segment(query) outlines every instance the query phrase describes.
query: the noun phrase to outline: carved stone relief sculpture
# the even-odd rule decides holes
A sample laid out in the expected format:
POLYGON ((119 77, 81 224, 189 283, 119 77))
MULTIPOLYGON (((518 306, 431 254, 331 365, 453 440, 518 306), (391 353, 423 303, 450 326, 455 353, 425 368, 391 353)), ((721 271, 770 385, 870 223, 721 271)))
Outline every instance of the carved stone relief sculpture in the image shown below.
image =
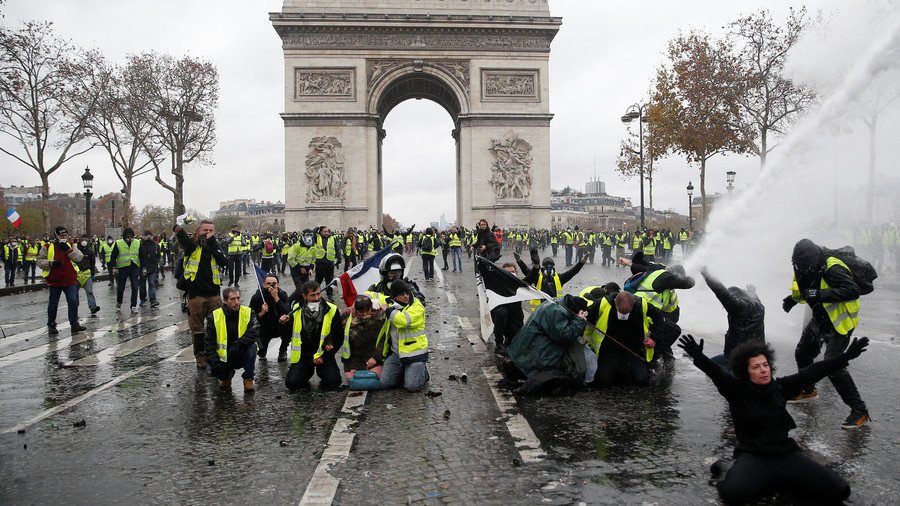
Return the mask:
POLYGON ((491 170, 492 174, 489 180, 497 199, 524 199, 529 197, 532 186, 531 164, 532 165, 531 145, 512 131, 505 133, 503 140, 491 139, 491 148, 488 148, 494 159, 491 170))
POLYGON ((343 200, 346 189, 344 158, 341 144, 334 136, 321 136, 313 138, 309 144, 309 149, 306 159, 306 174, 308 186, 306 201, 311 202, 334 202, 343 200))
POLYGON ((540 101, 538 72, 534 70, 482 70, 482 99, 488 101, 540 101))
POLYGON ((354 99, 354 69, 296 68, 295 73, 295 100, 322 98, 331 99, 337 98, 354 99))

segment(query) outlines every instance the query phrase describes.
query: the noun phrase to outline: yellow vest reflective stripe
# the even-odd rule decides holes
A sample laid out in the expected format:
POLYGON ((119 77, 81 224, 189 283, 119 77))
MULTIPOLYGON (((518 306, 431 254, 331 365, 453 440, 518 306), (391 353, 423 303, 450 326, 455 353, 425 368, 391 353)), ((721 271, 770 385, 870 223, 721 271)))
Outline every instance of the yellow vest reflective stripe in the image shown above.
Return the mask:
POLYGON ((449 246, 452 247, 461 247, 462 243, 458 235, 454 234, 451 234, 449 242, 449 246))
POLYGON ((652 287, 653 283, 662 273, 667 272, 663 269, 658 269, 644 277, 634 295, 646 300, 655 307, 665 312, 673 313, 678 307, 678 298, 675 290, 669 289, 664 290, 660 293, 654 291, 652 287))
POLYGON ((242 235, 238 234, 233 236, 233 240, 228 244, 228 248, 227 250, 228 254, 235 254, 243 250, 242 244, 243 240, 242 235))
MULTIPOLYGON (((840 302, 823 302, 822 305, 826 312, 836 331, 842 335, 846 335, 854 329, 859 324, 859 312, 860 306, 859 299, 840 302)), ((807 303, 801 294, 795 276, 792 283, 792 298, 797 302, 803 304, 807 303)), ((850 271, 849 267, 839 259, 835 257, 828 257, 826 260, 826 266, 825 271, 834 266, 840 266, 850 271)), ((830 285, 824 280, 824 274, 820 281, 820 289, 830 289, 830 285)))
MULTIPOLYGON (((556 289, 556 296, 558 297, 562 296, 562 284, 558 274, 554 273, 553 281, 554 281, 556 289)), ((532 299, 530 303, 533 312, 537 307, 546 299, 532 299)), ((539 275, 538 280, 536 286, 537 289, 543 291, 542 287, 543 279, 543 270, 539 275)))
POLYGON ((32 262, 36 261, 37 256, 39 252, 39 245, 31 245, 27 247, 25 257, 25 261, 32 262))
MULTIPOLYGON (((598 332, 592 328, 586 327, 583 335, 589 338, 588 345, 595 355, 599 355, 599 351, 608 328, 609 317, 613 307, 605 297, 600 302, 599 316, 594 326, 601 332, 598 332)), ((649 336, 649 328, 652 321, 647 315, 648 309, 648 303, 646 299, 640 299, 642 304, 643 326, 644 337, 649 336)), ((651 362, 654 355, 654 348, 645 347, 644 348, 646 361, 651 362)))
MULTIPOLYGON (((183 278, 193 282, 199 269, 201 254, 202 256, 202 247, 199 246, 194 249, 190 256, 185 256, 183 261, 184 269, 183 278)), ((214 284, 221 285, 221 281, 220 272, 215 258, 211 254, 210 259, 211 271, 214 284)))
MULTIPOLYGON (((224 311, 221 307, 212 312, 214 327, 216 332, 217 350, 216 350, 221 362, 225 363, 228 359, 227 355, 228 349, 227 331, 224 311)), ((241 338, 245 333, 249 325, 251 318, 251 308, 246 306, 240 306, 239 310, 238 329, 238 333, 237 338, 241 338)))
POLYGON ((105 242, 100 243, 100 250, 104 255, 104 261, 107 262, 111 261, 112 245, 105 242))
MULTIPOLYGON (((410 305, 399 311, 395 312, 389 320, 391 333, 396 331, 399 355, 401 359, 420 356, 428 352, 428 343, 425 328, 425 308, 417 298, 413 297, 410 305)), ((385 354, 386 356, 390 340, 385 340, 385 354)))
POLYGON ((332 262, 336 260, 335 240, 333 236, 329 236, 325 243, 324 247, 323 245, 322 236, 317 236, 315 256, 316 259, 325 259, 332 262))
POLYGON ((308 266, 314 264, 318 250, 316 246, 307 247, 298 242, 293 245, 288 252, 288 264, 293 267, 299 265, 308 266))
POLYGON ((656 239, 648 239, 648 241, 643 247, 643 251, 644 255, 655 255, 656 251, 657 241, 656 239))
MULTIPOLYGON (((340 349, 341 358, 346 360, 351 357, 351 351, 349 342, 350 340, 350 329, 353 318, 352 314, 348 315, 348 316, 344 326, 344 341, 340 349)), ((376 340, 376 350, 381 345, 388 332, 389 326, 389 322, 386 321, 380 330, 376 340)))
POLYGON ((132 239, 131 244, 129 246, 123 238, 116 241, 116 245, 118 252, 116 267, 120 269, 128 266, 133 263, 140 267, 140 259, 139 255, 140 243, 140 239, 132 239))
MULTIPOLYGON (((291 341, 290 364, 297 363, 301 359, 302 341, 301 337, 302 331, 302 309, 299 302, 295 302, 292 308, 294 312, 294 318, 291 341)), ((333 320, 337 312, 337 306, 327 302, 328 311, 324 317, 320 334, 319 347, 313 358, 315 359, 321 357, 324 352, 323 348, 325 336, 330 334, 333 320)))
POLYGON ((572 245, 574 242, 574 235, 570 232, 567 231, 562 233, 562 238, 565 244, 568 245, 572 245))
POLYGON ((686 232, 680 232, 679 235, 679 240, 683 242, 687 240, 689 238, 689 234, 685 231, 686 232))
MULTIPOLYGON (((47 256, 48 262, 53 261, 55 257, 55 248, 53 243, 49 243, 47 251, 47 256)), ((76 263, 69 259, 77 275, 80 273, 80 270, 76 263)), ((41 276, 45 278, 49 276, 50 270, 43 270, 41 276)), ((82 284, 84 282, 78 281, 82 284)))
POLYGON ((672 248, 672 245, 670 240, 668 236, 663 239, 663 249, 667 250, 672 248))
POLYGON ((558 244, 558 239, 556 235, 554 235, 550 237, 550 244, 558 244))
POLYGON ((635 250, 639 249, 641 246, 641 240, 640 236, 637 235, 636 234, 632 240, 632 249, 635 250))

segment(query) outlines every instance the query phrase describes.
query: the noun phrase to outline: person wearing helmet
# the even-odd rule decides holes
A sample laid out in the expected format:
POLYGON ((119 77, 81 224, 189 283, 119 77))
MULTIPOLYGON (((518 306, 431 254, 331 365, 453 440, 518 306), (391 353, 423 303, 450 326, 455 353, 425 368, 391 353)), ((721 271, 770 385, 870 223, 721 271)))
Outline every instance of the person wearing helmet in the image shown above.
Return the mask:
POLYGON ((385 256, 379 264, 379 270, 381 277, 380 281, 370 286, 368 290, 370 292, 383 295, 390 298, 390 287, 392 282, 396 280, 402 280, 404 271, 406 267, 406 262, 402 255, 398 253, 392 253, 385 256))
MULTIPOLYGON (((569 269, 562 273, 557 273, 555 266, 555 262, 551 257, 547 257, 538 265, 536 261, 537 257, 537 251, 535 247, 530 250, 533 265, 529 268, 520 258, 516 258, 518 264, 525 276, 524 281, 534 286, 548 295, 554 298, 563 296, 562 287, 572 279, 581 269, 587 261, 587 257, 584 256, 569 269)), ((532 312, 543 302, 539 299, 531 300, 532 312)))

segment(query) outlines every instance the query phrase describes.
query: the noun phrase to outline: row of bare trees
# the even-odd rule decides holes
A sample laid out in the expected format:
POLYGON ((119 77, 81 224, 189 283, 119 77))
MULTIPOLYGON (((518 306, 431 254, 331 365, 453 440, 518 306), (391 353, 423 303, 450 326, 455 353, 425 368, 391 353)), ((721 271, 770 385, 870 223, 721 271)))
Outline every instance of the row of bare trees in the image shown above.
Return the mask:
MULTIPOLYGON (((71 160, 95 148, 103 149, 108 155, 111 169, 121 183, 126 209, 130 209, 135 179, 144 174, 153 174, 155 181, 173 195, 173 213, 184 213, 184 167, 192 163, 211 163, 211 154, 216 142, 215 112, 219 94, 218 73, 215 66, 204 59, 186 56, 180 58, 152 52, 130 55, 121 63, 110 62, 99 51, 80 48, 58 35, 50 22, 27 22, 15 29, 0 27, 0 152, 36 172, 40 178, 42 190, 42 230, 49 230, 50 177, 62 168, 72 166, 71 160)), ((121 221, 126 226, 133 217, 126 212, 121 221)))
MULTIPOLYGON (((727 153, 757 155, 763 167, 768 155, 777 145, 776 141, 817 98, 812 90, 786 77, 784 69, 790 50, 795 46, 809 22, 806 9, 792 10, 783 24, 777 23, 766 9, 740 18, 727 25, 727 35, 717 38, 698 30, 681 34, 668 44, 665 61, 659 68, 649 94, 644 143, 644 176, 650 183, 650 207, 653 208, 652 179, 657 161, 669 155, 680 155, 699 168, 700 191, 704 217, 706 213, 706 172, 708 160, 717 155, 727 153)), ((637 134, 632 133, 622 143, 617 169, 625 178, 640 177, 637 134)))

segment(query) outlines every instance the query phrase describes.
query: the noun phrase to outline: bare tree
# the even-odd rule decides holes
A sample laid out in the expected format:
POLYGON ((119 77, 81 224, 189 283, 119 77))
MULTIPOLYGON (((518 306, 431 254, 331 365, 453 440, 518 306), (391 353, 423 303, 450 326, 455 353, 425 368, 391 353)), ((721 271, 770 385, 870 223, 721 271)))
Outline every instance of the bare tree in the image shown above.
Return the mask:
POLYGON ((175 177, 172 184, 162 178, 162 157, 150 156, 154 168, 156 181, 173 194, 173 211, 177 214, 184 214, 184 167, 192 162, 211 163, 212 150, 216 142, 216 134, 214 113, 217 106, 219 90, 217 69, 211 62, 187 56, 177 60, 168 55, 147 53, 131 57, 130 64, 140 79, 144 113, 150 124, 151 133, 144 143, 146 153, 161 153, 169 158, 169 172, 175 177))
POLYGON ((56 35, 50 23, 25 22, 18 30, 0 30, 0 132, 12 140, 12 146, 0 146, 0 151, 36 171, 40 177, 42 189, 42 228, 49 232, 49 177, 71 159, 91 149, 94 145, 84 142, 87 121, 95 111, 99 92, 103 88, 102 57, 99 52, 81 50, 56 35))
MULTIPOLYGON (((653 177, 656 168, 655 163, 667 154, 669 147, 665 143, 667 139, 663 136, 654 134, 655 126, 649 119, 644 129, 643 149, 644 165, 643 170, 645 179, 648 183, 648 189, 650 216, 653 216, 653 177)), ((620 142, 620 155, 616 163, 616 169, 624 180, 640 177, 641 165, 638 134, 629 129, 629 136, 620 142)), ((654 107, 651 103, 648 111, 654 107)))
POLYGON ((876 75, 863 94, 857 98, 858 107, 857 112, 860 119, 866 127, 869 141, 868 184, 865 214, 866 218, 875 223, 876 174, 877 136, 879 119, 896 100, 900 99, 900 71, 894 70, 876 75))
POLYGON ((160 146, 153 146, 154 151, 148 152, 146 148, 148 138, 152 131, 151 123, 146 110, 142 93, 143 85, 139 67, 130 58, 124 67, 106 67, 105 71, 109 76, 110 85, 102 91, 96 112, 87 123, 88 135, 107 152, 113 169, 123 188, 125 211, 120 218, 121 226, 129 226, 133 217, 130 212, 134 178, 154 170, 153 159, 159 157, 160 146))
POLYGON ((784 67, 789 53, 801 36, 807 23, 806 8, 792 9, 784 26, 775 25, 771 12, 765 9, 738 19, 730 24, 731 34, 736 37, 739 47, 739 56, 744 82, 744 91, 739 98, 744 121, 756 131, 757 143, 752 144, 751 149, 759 158, 761 167, 765 165, 767 156, 776 146, 770 143, 772 134, 784 135, 786 130, 800 114, 815 101, 817 95, 810 89, 784 76, 784 67))

